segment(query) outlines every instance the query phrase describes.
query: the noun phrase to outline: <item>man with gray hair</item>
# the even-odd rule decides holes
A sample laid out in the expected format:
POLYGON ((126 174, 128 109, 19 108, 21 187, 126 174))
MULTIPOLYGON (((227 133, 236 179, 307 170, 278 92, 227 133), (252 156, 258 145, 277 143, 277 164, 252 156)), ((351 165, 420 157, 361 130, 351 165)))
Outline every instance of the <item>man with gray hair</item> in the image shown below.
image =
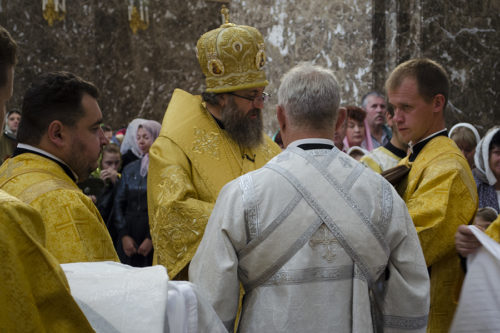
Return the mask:
POLYGON ((331 70, 305 63, 297 66, 284 75, 278 94, 277 116, 286 149, 262 168, 244 175, 229 183, 222 189, 189 272, 191 281, 198 285, 228 329, 232 330, 238 312, 239 282, 243 285, 245 292, 238 330, 242 332, 326 332, 425 331, 429 304, 429 283, 427 270, 416 232, 404 203, 388 182, 334 147, 333 138, 335 127, 343 123, 345 114, 336 115, 340 100, 338 84, 331 70))
POLYGON ((366 140, 371 140, 371 145, 374 149, 378 147, 386 145, 390 140, 392 136, 391 129, 386 124, 386 101, 384 96, 380 93, 375 91, 370 91, 362 97, 362 107, 367 113, 366 119, 370 132, 370 138, 366 138, 366 140))

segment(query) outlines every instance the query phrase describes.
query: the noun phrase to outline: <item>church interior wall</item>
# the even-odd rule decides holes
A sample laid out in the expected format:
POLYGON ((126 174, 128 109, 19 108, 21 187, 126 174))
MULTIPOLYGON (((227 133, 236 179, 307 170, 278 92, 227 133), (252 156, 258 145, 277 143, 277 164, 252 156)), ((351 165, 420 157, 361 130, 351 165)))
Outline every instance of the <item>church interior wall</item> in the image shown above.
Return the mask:
MULTIPOLYGON (((175 87, 197 94, 204 90, 204 80, 195 55, 196 41, 203 33, 220 25, 219 10, 222 2, 229 5, 231 22, 255 26, 264 36, 266 42, 268 86, 266 90, 275 96, 282 74, 299 62, 308 61, 331 68, 335 72, 342 90, 342 104, 360 104, 362 95, 371 90, 382 90, 386 76, 397 64, 413 57, 429 57, 441 63, 448 71, 452 85, 449 108, 446 112, 448 126, 461 120, 476 124, 482 133, 493 124, 500 124, 500 113, 494 108, 499 104, 500 14, 500 0, 469 1, 465 0, 313 0, 309 1, 287 0, 255 0, 209 1, 149 0, 149 27, 134 34, 129 27, 127 2, 122 0, 90 0, 68 1, 64 20, 55 22, 51 27, 43 17, 41 1, 0 0, 0 24, 10 31, 19 44, 19 61, 16 71, 14 96, 7 108, 21 108, 22 97, 33 78, 43 72, 58 70, 71 71, 95 83, 101 91, 100 103, 105 122, 117 129, 137 117, 161 120, 175 87)), ((274 96, 264 110, 265 131, 270 135, 276 130, 275 107, 277 101, 274 96)))

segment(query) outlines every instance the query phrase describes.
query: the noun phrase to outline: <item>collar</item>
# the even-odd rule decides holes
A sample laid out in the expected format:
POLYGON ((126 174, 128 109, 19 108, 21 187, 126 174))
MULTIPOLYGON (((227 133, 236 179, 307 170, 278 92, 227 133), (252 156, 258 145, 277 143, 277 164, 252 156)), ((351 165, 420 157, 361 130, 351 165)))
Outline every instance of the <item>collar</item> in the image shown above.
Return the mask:
POLYGON ((412 162, 416 159, 417 156, 420 152, 425 146, 425 145, 435 137, 440 136, 448 136, 447 130, 445 127, 445 129, 438 131, 423 139, 416 144, 414 146, 411 142, 409 145, 411 153, 409 157, 409 161, 412 162))
POLYGON ((298 147, 304 150, 319 149, 331 149, 334 147, 334 143, 332 140, 321 138, 308 138, 306 139, 301 139, 294 141, 287 146, 290 147, 298 147))
POLYGON ((78 181, 78 177, 76 173, 63 161, 59 158, 41 149, 27 144, 19 143, 13 154, 13 157, 25 153, 32 153, 49 159, 57 163, 76 184, 78 181))
POLYGON ((389 141, 388 143, 384 145, 384 149, 385 148, 401 159, 407 156, 407 152, 396 147, 389 141))

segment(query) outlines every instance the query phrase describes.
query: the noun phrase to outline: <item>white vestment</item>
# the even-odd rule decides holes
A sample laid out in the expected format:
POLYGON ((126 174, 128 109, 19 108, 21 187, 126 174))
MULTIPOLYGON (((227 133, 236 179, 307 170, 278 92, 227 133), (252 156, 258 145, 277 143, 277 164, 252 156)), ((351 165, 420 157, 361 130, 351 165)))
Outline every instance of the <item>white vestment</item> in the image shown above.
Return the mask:
POLYGON ((249 173, 227 184, 220 193, 200 245, 190 267, 189 276, 212 305, 228 330, 232 330, 238 309, 239 283, 243 284, 246 294, 244 298, 239 328, 240 332, 372 332, 425 331, 429 306, 429 282, 427 269, 416 232, 405 205, 390 184, 381 177, 337 149, 321 149, 303 150, 294 146, 288 148, 260 169, 249 173))
POLYGON ((227 332, 212 308, 199 294, 195 286, 187 281, 169 281, 165 267, 158 265, 150 267, 138 268, 114 262, 82 262, 61 265, 66 275, 73 296, 95 331, 99 333, 133 333, 137 332, 160 333, 188 333, 207 332, 222 333, 227 332))
POLYGON ((498 278, 500 275, 500 245, 483 232, 474 226, 468 226, 472 231, 482 246, 474 253, 467 256, 467 273, 462 288, 459 302, 450 331, 452 333, 483 332, 500 332, 500 319, 498 315, 500 307, 500 288, 498 282, 498 278))

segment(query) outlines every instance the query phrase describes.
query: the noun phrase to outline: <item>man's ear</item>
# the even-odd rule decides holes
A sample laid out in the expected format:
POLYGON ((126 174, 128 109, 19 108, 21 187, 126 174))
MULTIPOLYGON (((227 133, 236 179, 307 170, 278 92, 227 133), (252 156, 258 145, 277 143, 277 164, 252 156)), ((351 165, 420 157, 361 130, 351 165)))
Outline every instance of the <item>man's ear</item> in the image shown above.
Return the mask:
POLYGON ((67 134, 67 127, 62 124, 62 122, 58 120, 53 120, 49 125, 47 130, 47 134, 48 140, 58 148, 62 148, 66 143, 68 135, 67 134))
POLYGON ((279 124, 282 137, 283 137, 283 132, 286 131, 287 124, 286 123, 286 115, 284 110, 282 106, 278 105, 277 106, 277 119, 279 124))
POLYGON ((347 110, 343 107, 342 107, 338 109, 337 113, 337 117, 335 127, 335 131, 338 131, 344 124, 346 120, 347 114, 347 110))
POLYGON ((438 94, 433 97, 433 101, 432 101, 434 109, 435 112, 444 111, 446 105, 445 104, 445 99, 444 95, 440 94, 438 94))
POLYGON ((218 105, 221 109, 222 108, 226 105, 228 96, 225 94, 221 94, 217 96, 218 101, 218 105))

